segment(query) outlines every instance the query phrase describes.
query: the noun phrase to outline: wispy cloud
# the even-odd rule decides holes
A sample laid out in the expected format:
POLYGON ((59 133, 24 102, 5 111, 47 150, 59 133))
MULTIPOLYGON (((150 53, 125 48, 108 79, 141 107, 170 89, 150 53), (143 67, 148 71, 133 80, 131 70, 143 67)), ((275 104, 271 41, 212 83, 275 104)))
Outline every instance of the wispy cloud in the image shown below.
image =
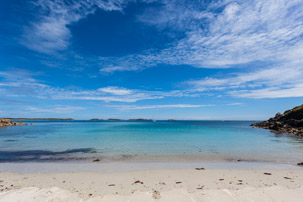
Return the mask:
POLYGON ((26 108, 25 111, 29 111, 33 113, 56 113, 60 114, 71 113, 79 110, 83 110, 86 108, 82 107, 78 107, 66 106, 58 106, 54 107, 44 108, 30 107, 26 108))
POLYGON ((242 103, 231 103, 226 105, 230 106, 236 106, 244 104, 242 103))
POLYGON ((281 63, 285 63, 296 60, 302 62, 303 52, 303 43, 301 39, 303 32, 303 15, 302 13, 303 5, 302 1, 289 1, 285 0, 279 1, 270 0, 265 2, 260 0, 252 1, 232 1, 226 0, 208 4, 178 1, 168 1, 164 6, 145 13, 138 18, 143 23, 161 28, 165 28, 170 27, 177 30, 185 34, 184 38, 171 45, 170 47, 160 51, 152 50, 148 50, 141 54, 134 54, 117 58, 100 58, 102 67, 101 71, 125 71, 141 69, 163 63, 170 64, 184 64, 191 65, 195 67, 212 68, 226 68, 235 65, 244 64, 259 61, 281 63), (149 15, 153 15, 152 19, 149 15))
POLYGON ((2 72, 0 70, 0 79, 2 78, 0 87, 0 91, 3 91, 3 95, 8 99, 12 97, 25 98, 34 97, 40 99, 68 100, 90 100, 110 102, 135 102, 140 100, 161 99, 169 97, 197 96, 191 92, 181 91, 149 91, 137 89, 129 89, 122 87, 114 86, 110 86, 94 89, 86 90, 74 88, 64 88, 54 87, 46 84, 41 81, 34 79, 34 75, 29 72, 24 71, 20 70, 20 72, 16 69, 8 71, 2 72))
POLYGON ((294 63, 290 63, 290 65, 294 64, 294 66, 282 66, 280 67, 257 70, 255 72, 247 73, 243 73, 232 76, 226 76, 223 78, 206 78, 199 80, 189 81, 185 83, 190 86, 193 91, 223 91, 227 94, 235 97, 258 98, 272 98, 295 97, 303 97, 302 85, 303 86, 303 67, 297 67, 294 63))
POLYGON ((137 110, 150 109, 154 109, 171 108, 195 108, 206 107, 215 106, 213 105, 200 105, 182 104, 173 104, 169 105, 146 105, 142 106, 132 105, 108 105, 108 107, 112 107, 124 110, 137 110))
MULTIPOLYGON (((134 102, 147 99, 161 99, 166 97, 199 96, 199 92, 212 91, 222 91, 226 95, 235 97, 260 98, 302 97, 303 61, 303 2, 299 0, 273 0, 235 1, 227 0, 207 2, 195 1, 170 1, 162 0, 161 6, 147 9, 137 17, 137 22, 163 30, 168 28, 176 31, 174 33, 183 35, 182 39, 178 40, 161 50, 146 50, 139 54, 132 54, 120 57, 100 57, 96 60, 100 68, 99 72, 107 74, 119 71, 134 71, 162 64, 180 65, 184 64, 199 68, 238 68, 241 73, 224 75, 223 77, 213 76, 185 82, 188 88, 183 90, 165 92, 155 91, 146 91, 135 89, 128 89, 113 86, 90 90, 74 90, 51 87, 28 76, 11 82, 4 71, 1 76, 6 78, 6 82, 0 82, 0 92, 6 92, 10 89, 8 95, 20 96, 31 93, 41 98, 60 99, 101 100, 105 101, 134 102), (251 66, 256 63, 260 64, 263 68, 251 66), (244 69, 249 65, 251 69, 244 69)), ((72 0, 67 3, 57 0, 38 0, 33 4, 39 11, 35 19, 24 28, 22 43, 32 50, 45 53, 51 53, 68 48, 72 36, 68 26, 93 13, 98 9, 110 11, 122 11, 130 1, 112 0, 106 1, 98 0, 84 1, 72 0)), ((146 0, 147 4, 153 1, 146 0)))
POLYGON ((243 98, 253 98, 257 99, 264 98, 278 98, 297 97, 303 97, 303 84, 300 84, 286 88, 283 89, 283 87, 275 87, 267 88, 252 90, 246 90, 232 91, 229 93, 233 96, 243 98))
POLYGON ((28 24, 28 25, 24 27, 24 33, 21 40, 21 43, 30 49, 43 53, 54 53, 58 51, 67 49, 70 43, 71 33, 67 26, 72 24, 76 22, 90 14, 94 13, 97 8, 109 11, 115 10, 116 11, 121 11, 129 1, 113 0, 106 1, 98 0, 83 1, 79 0, 64 1, 58 0, 38 0, 32 2, 35 9, 35 19, 28 24))
MULTIPOLYGON (((103 67, 99 70, 101 74, 102 73, 111 73, 119 71, 129 71, 136 70, 138 69, 136 65, 135 68, 133 68, 125 66, 117 66, 107 65, 106 63, 105 67, 103 67)), ((99 58, 100 62, 99 62, 102 66, 102 59, 101 57, 99 58)), ((104 58, 103 60, 108 60, 108 58, 104 58)))
POLYGON ((128 95, 132 93, 134 91, 124 88, 112 86, 108 86, 110 87, 99 88, 98 91, 99 91, 115 95, 128 95))

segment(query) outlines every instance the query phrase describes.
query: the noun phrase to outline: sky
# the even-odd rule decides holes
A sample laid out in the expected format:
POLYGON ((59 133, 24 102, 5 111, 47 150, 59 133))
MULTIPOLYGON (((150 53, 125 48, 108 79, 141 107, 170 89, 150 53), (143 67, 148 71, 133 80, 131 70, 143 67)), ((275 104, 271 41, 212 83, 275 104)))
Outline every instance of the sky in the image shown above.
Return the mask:
POLYGON ((263 120, 303 103, 303 0, 220 0, 216 1, 208 0, 40 0, 0 0, 0 117, 20 117, 39 118, 50 117, 84 119, 99 118, 132 118, 214 120, 263 120))

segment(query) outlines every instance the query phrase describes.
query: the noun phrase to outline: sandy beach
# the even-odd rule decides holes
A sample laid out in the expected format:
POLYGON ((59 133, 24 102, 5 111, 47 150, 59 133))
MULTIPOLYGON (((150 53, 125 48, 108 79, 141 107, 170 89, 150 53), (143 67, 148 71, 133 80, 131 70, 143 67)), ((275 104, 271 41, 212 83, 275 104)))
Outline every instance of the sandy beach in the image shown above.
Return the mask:
MULTIPOLYGON (((96 171, 83 172, 83 170, 76 171, 71 168, 77 168, 78 165, 66 164, 62 167, 70 167, 70 171, 65 170, 65 172, 50 170, 43 172, 37 172, 37 169, 42 168, 40 164, 36 164, 36 169, 16 172, 8 172, 3 170, 15 165, 11 164, 2 165, 0 176, 0 201, 78 201, 95 201, 108 202, 115 201, 119 202, 126 201, 173 201, 177 202, 196 201, 293 201, 302 201, 303 195, 303 169, 295 166, 288 168, 272 167, 272 169, 265 169, 263 167, 248 169, 244 169, 240 166, 230 169, 222 168, 218 169, 212 168, 208 165, 205 167, 193 167, 197 165, 192 164, 192 168, 160 169, 135 169, 132 171, 127 171, 122 169, 110 172, 100 171, 96 171)), ((23 168, 35 167, 34 164, 23 164, 23 168)), ((52 164, 43 164, 44 168, 55 166, 52 164)), ((108 166, 120 167, 119 166, 126 166, 122 164, 116 164, 108 166)), ((85 164, 88 168, 90 164, 85 164)))

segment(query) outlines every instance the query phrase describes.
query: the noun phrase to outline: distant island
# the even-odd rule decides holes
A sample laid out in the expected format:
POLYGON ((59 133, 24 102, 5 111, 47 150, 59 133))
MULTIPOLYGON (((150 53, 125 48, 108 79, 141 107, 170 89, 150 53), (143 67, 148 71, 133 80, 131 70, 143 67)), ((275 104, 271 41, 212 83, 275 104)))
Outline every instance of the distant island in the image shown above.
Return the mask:
POLYGON ((6 119, 13 120, 38 120, 36 121, 43 120, 52 120, 67 121, 71 121, 75 119, 69 118, 8 118, 6 119))
POLYGON ((104 119, 92 118, 94 119, 90 119, 90 121, 102 121, 104 119))
POLYGON ((283 114, 279 113, 276 114, 275 117, 269 119, 269 120, 257 123, 251 124, 251 126, 256 127, 267 129, 270 129, 279 132, 289 133, 294 134, 298 136, 303 137, 303 105, 299 105, 301 106, 294 107, 293 109, 285 111, 283 114))
POLYGON ((135 119, 126 119, 128 120, 124 119, 111 118, 106 120, 111 121, 149 121, 156 122, 156 120, 150 119, 137 118, 135 119))
POLYGON ((130 121, 156 121, 152 119, 147 119, 139 118, 137 119, 127 119, 130 121))
POLYGON ((110 121, 122 121, 122 119, 110 118, 106 120, 110 121))

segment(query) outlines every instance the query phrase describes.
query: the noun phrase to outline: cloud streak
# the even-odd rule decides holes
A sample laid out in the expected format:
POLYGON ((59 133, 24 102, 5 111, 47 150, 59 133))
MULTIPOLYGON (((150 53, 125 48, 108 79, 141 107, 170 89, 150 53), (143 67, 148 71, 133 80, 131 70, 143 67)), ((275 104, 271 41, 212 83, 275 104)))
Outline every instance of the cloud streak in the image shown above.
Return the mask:
POLYGON ((83 110, 86 108, 82 107, 78 107, 66 106, 57 106, 55 107, 45 108, 29 107, 25 109, 25 111, 29 111, 33 113, 56 113, 60 114, 71 113, 79 110, 83 110))
POLYGON ((142 23, 160 28, 165 27, 170 27, 185 34, 184 38, 173 44, 168 48, 158 52, 154 50, 148 50, 141 54, 134 54, 117 58, 100 58, 100 63, 104 67, 100 70, 106 72, 115 71, 127 71, 140 69, 154 66, 161 63, 175 65, 179 65, 184 64, 202 68, 227 68, 235 65, 239 65, 258 61, 282 63, 286 63, 294 60, 302 62, 303 50, 303 44, 302 40, 303 28, 302 14, 303 4, 301 1, 278 1, 270 0, 265 2, 260 0, 253 1, 223 1, 203 6, 198 4, 189 3, 189 5, 182 7, 183 4, 178 1, 170 1, 158 10, 158 8, 139 17, 142 23), (151 12, 154 17, 150 18, 151 12), (223 11, 218 12, 219 9, 223 11))
POLYGON ((88 1, 76 0, 67 1, 55 0, 37 0, 32 3, 35 9, 36 18, 24 27, 24 32, 21 41, 21 43, 30 49, 42 53, 53 54, 59 51, 65 50, 69 47, 70 43, 70 39, 72 36, 68 26, 84 18, 88 15, 94 13, 97 9, 101 9, 107 11, 120 11, 127 5, 128 1, 114 0, 105 1, 99 0, 92 0, 88 1))
POLYGON ((279 67, 257 70, 255 72, 238 74, 234 76, 226 76, 223 78, 214 78, 210 77, 199 80, 188 81, 184 83, 190 86, 191 91, 224 91, 228 95, 235 97, 244 98, 255 98, 259 99, 264 98, 273 98, 296 97, 303 97, 302 85, 303 87, 303 67, 291 66, 282 66, 279 67))
POLYGON ((62 88, 57 87, 53 87, 33 78, 34 75, 29 72, 24 71, 15 69, 14 70, 3 72, 0 71, 0 79, 2 76, 2 80, 0 83, 0 92, 3 91, 3 96, 7 99, 14 97, 19 98, 35 98, 42 99, 65 100, 90 100, 94 101, 115 102, 136 102, 141 100, 162 99, 168 97, 172 97, 195 96, 194 94, 188 92, 182 91, 148 91, 136 89, 129 89, 121 87, 113 86, 109 86, 90 90, 62 88))
POLYGON ((185 5, 179 2, 171 1, 158 10, 149 10, 138 17, 139 21, 148 25, 163 29, 168 27, 185 33, 185 37, 160 52, 153 50, 148 50, 141 54, 135 54, 117 58, 100 58, 101 72, 130 71, 140 70, 160 64, 181 65, 189 65, 199 68, 245 68, 258 63, 262 68, 255 68, 242 71, 247 73, 231 75, 222 78, 210 77, 195 81, 188 81, 192 91, 220 91, 227 89, 227 94, 235 97, 262 98, 301 97, 302 93, 303 42, 302 38, 303 32, 303 2, 298 0, 288 1, 284 0, 278 1, 270 0, 265 2, 260 0, 250 1, 230 1, 226 0, 205 5, 198 5, 191 2, 185 5), (151 15, 156 16, 151 19, 151 15))
POLYGON ((132 105, 108 105, 108 107, 119 108, 117 109, 126 110, 137 110, 154 109, 172 108, 196 108, 205 107, 216 106, 214 105, 200 105, 182 104, 173 104, 169 105, 146 105, 142 106, 132 105))
MULTIPOLYGON (((5 87, 10 89, 9 95, 14 96, 34 93, 38 98, 49 99, 101 100, 108 102, 114 101, 121 102, 133 102, 150 99, 162 99, 166 97, 200 96, 200 92, 220 92, 233 97, 258 99, 265 98, 302 97, 303 59, 303 3, 299 0, 271 0, 235 1, 227 0, 206 2, 196 1, 159 1, 159 7, 150 7, 136 17, 137 22, 145 26, 152 26, 162 31, 168 28, 174 30, 177 35, 181 33, 184 37, 161 50, 148 49, 138 54, 132 54, 119 57, 99 57, 95 59, 87 59, 92 63, 97 62, 100 67, 99 73, 108 74, 120 71, 136 71, 162 64, 179 65, 189 65, 199 68, 238 68, 241 73, 228 74, 221 77, 213 76, 185 82, 187 89, 166 92, 154 91, 147 91, 111 86, 90 90, 74 90, 52 87, 29 77, 25 77, 20 80, 0 82, 0 92, 6 92, 5 87), (253 67, 257 63, 260 67, 253 67)), ((123 11, 131 1, 111 0, 107 1, 97 0, 86 1, 72 0, 67 3, 57 0, 38 0, 33 4, 39 11, 35 19, 24 27, 24 34, 21 41, 26 46, 35 51, 49 54, 68 49, 72 35, 68 26, 92 14, 98 9, 109 11, 123 11)), ((3 71, 1 77, 7 77, 3 71)), ((148 3, 153 1, 142 1, 148 3)))

